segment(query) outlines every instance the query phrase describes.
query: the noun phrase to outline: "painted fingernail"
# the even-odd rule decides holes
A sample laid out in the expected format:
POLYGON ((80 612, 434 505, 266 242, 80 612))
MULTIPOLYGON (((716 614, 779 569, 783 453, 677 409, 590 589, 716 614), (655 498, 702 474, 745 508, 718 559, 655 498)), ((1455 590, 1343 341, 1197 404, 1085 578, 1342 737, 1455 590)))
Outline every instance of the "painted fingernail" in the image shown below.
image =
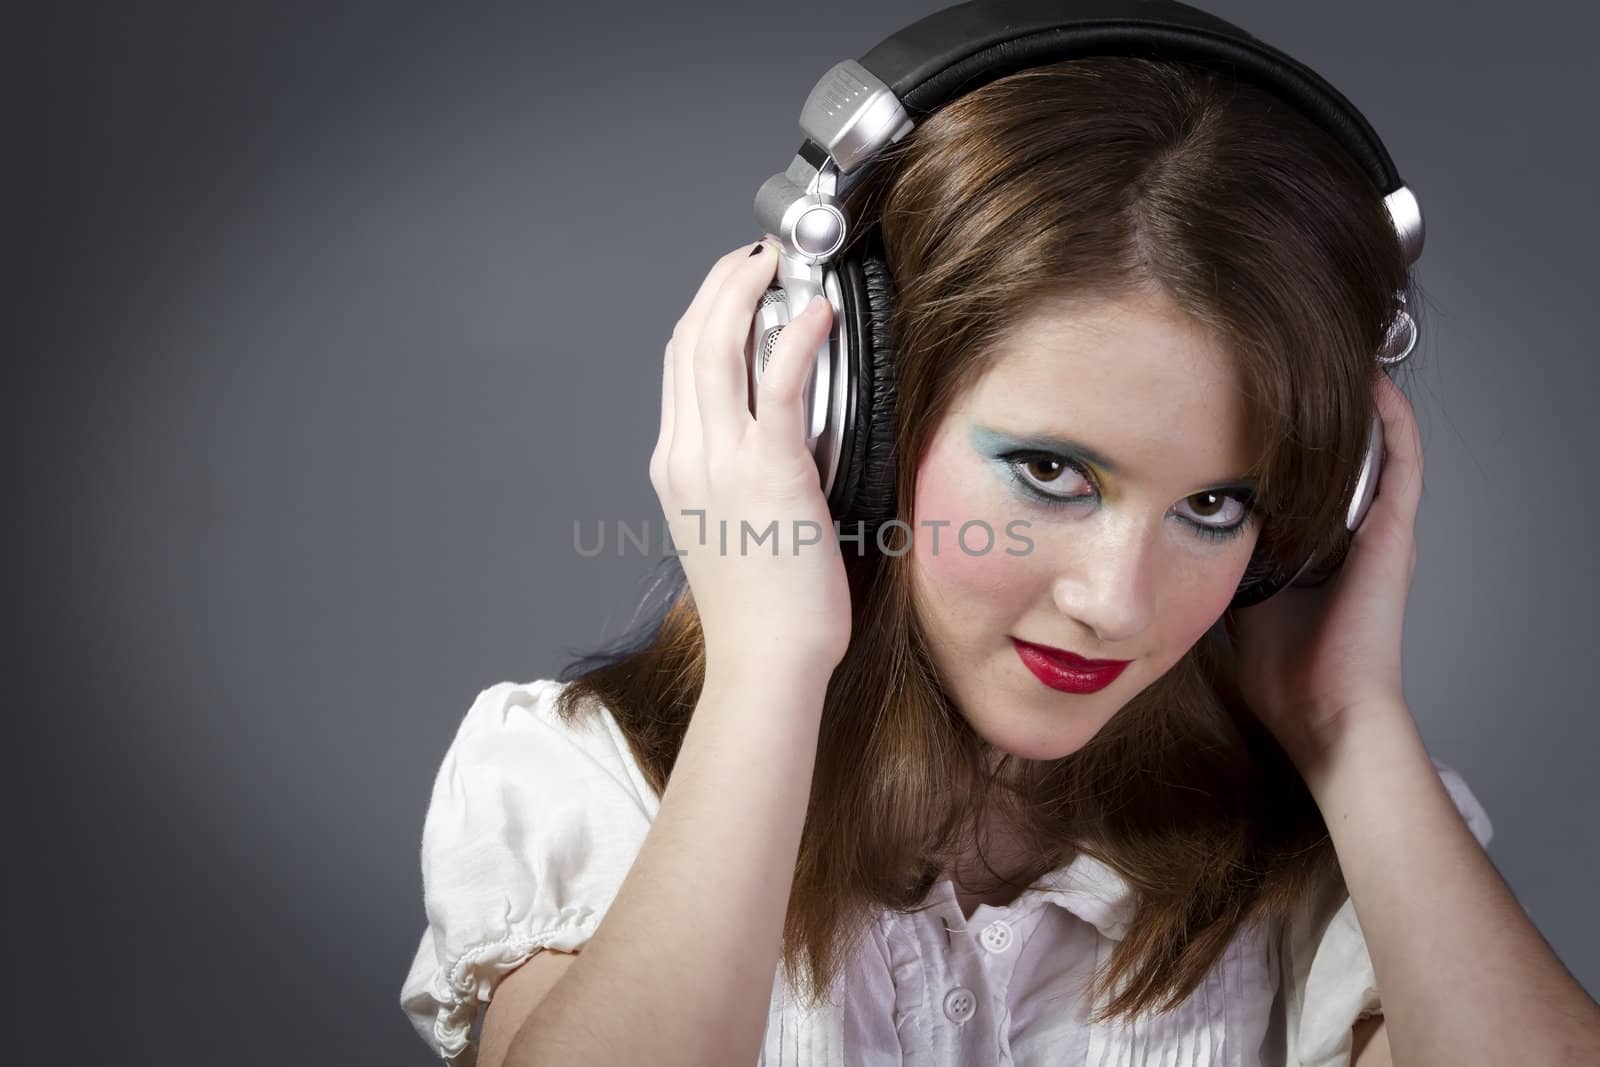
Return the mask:
POLYGON ((765 247, 764 242, 758 242, 750 252, 750 258, 762 252, 763 248, 765 247))

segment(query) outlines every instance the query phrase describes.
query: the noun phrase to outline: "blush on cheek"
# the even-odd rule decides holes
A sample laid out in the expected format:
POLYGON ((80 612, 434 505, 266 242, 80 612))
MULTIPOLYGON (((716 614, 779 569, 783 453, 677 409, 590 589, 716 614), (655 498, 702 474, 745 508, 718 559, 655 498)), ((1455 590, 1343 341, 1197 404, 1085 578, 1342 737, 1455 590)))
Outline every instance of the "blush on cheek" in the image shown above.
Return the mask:
POLYGON ((1024 552, 1028 543, 1007 532, 1007 525, 1016 515, 1004 506, 1003 492, 985 492, 990 475, 980 463, 962 465, 940 457, 936 448, 920 471, 916 484, 914 541, 917 566, 928 583, 947 596, 951 594, 992 597, 1021 578, 1029 557, 1010 553, 1024 552))
POLYGON ((1018 559, 1004 555, 1005 542, 998 535, 991 546, 989 533, 979 525, 969 529, 964 540, 957 540, 961 523, 967 521, 952 518, 949 525, 934 529, 918 526, 916 551, 920 554, 920 564, 932 582, 948 590, 973 596, 992 596, 1006 584, 1008 574, 1014 574, 1018 559))

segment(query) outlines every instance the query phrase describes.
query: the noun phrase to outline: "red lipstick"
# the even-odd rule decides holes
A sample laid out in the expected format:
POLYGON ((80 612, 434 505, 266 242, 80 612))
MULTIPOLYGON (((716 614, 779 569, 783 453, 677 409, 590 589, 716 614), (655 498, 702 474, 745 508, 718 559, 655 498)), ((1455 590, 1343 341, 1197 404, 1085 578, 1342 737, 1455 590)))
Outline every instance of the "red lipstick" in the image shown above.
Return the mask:
POLYGON ((1012 642, 1023 664, 1043 683, 1053 689, 1075 693, 1092 693, 1105 687, 1117 678, 1131 660, 1088 660, 1068 651, 1021 641, 1013 637, 1012 642))

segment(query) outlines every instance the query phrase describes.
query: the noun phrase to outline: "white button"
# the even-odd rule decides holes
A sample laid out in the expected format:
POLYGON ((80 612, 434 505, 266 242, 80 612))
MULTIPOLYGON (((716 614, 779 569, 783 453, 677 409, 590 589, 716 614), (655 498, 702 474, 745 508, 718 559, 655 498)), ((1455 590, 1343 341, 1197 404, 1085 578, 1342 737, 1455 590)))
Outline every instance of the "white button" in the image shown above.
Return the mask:
POLYGON ((969 1020, 976 1011, 976 998, 973 992, 965 987, 956 987, 948 992, 943 1003, 944 1010, 948 1018, 959 1024, 969 1020))
POLYGON ((984 928, 980 936, 980 943, 989 951, 995 953, 1002 953, 1011 945, 1013 938, 1013 932, 1008 923, 1002 920, 996 920, 984 928))

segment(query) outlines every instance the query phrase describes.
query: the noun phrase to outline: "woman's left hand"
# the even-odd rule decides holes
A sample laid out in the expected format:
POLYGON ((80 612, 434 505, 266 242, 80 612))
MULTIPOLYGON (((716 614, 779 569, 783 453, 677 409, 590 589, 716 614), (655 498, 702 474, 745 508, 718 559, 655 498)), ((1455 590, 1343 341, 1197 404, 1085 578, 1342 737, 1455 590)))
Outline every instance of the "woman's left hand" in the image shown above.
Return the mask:
POLYGON ((1329 749, 1353 724, 1375 717, 1410 715, 1403 696, 1401 646, 1405 606, 1416 559, 1415 523, 1422 487, 1421 440, 1410 402, 1384 371, 1378 374, 1373 388, 1383 426, 1386 453, 1377 492, 1340 568, 1319 587, 1283 589, 1262 603, 1227 613, 1227 628, 1236 646, 1239 681, 1244 698, 1295 762, 1303 767, 1329 749))

